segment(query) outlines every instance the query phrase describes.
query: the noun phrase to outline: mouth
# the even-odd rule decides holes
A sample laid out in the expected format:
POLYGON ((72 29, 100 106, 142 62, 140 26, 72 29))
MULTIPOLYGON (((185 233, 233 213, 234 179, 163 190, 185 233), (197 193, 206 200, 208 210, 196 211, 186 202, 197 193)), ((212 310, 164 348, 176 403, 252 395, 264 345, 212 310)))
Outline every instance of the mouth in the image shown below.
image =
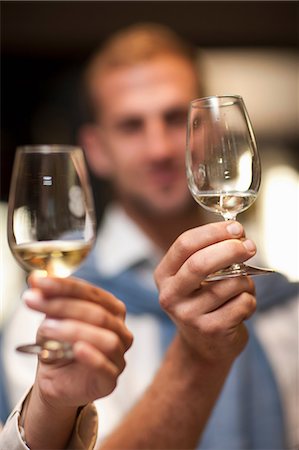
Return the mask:
POLYGON ((149 170, 147 175, 150 181, 161 187, 170 187, 177 183, 183 179, 185 180, 185 172, 184 167, 176 165, 178 166, 164 167, 156 167, 149 170))

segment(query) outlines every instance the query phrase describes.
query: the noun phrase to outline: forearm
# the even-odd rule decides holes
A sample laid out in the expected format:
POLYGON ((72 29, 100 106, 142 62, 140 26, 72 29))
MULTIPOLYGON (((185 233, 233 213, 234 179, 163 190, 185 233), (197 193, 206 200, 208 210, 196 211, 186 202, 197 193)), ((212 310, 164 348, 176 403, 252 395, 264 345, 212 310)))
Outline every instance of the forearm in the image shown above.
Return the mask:
POLYGON ((28 404, 25 404, 22 416, 24 430, 26 443, 31 450, 38 449, 50 450, 66 448, 68 442, 70 438, 76 419, 77 411, 77 407, 54 408, 45 401, 40 395, 38 387, 34 385, 30 396, 27 400, 28 404))
POLYGON ((187 352, 185 345, 178 336, 171 346, 162 365, 150 387, 121 424, 105 441, 101 446, 101 450, 116 449, 164 449, 190 449, 195 448, 228 373, 231 364, 222 362, 221 366, 216 364, 212 366, 203 361, 199 362, 198 355, 194 355, 191 350, 187 352))

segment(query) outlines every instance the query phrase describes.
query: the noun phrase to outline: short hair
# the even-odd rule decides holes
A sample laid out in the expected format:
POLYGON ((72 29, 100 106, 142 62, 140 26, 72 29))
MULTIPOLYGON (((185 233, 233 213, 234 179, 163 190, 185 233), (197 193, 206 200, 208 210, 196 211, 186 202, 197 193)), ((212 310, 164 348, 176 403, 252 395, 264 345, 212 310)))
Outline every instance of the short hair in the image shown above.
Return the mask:
POLYGON ((197 49, 171 29, 161 24, 151 23, 138 23, 130 26, 117 32, 107 39, 99 49, 95 51, 86 67, 84 78, 85 89, 89 106, 93 111, 94 107, 89 87, 92 80, 114 69, 122 67, 128 67, 146 61, 150 60, 162 55, 172 55, 181 57, 190 62, 196 72, 197 65, 197 49))
POLYGON ((183 57, 191 62, 195 62, 195 48, 185 41, 169 28, 163 25, 150 23, 143 24, 137 24, 121 30, 116 33, 106 41, 99 51, 94 54, 88 67, 87 71, 109 68, 115 68, 121 66, 130 65, 138 63, 166 53, 178 55, 183 57))

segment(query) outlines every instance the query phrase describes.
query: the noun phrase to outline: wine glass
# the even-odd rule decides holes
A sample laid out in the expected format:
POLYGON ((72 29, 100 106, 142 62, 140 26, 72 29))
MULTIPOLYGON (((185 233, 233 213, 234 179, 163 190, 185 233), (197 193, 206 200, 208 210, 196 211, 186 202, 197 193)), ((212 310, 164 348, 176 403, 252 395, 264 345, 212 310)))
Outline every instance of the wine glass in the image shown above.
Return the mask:
MULTIPOLYGON (((12 175, 8 206, 8 241, 10 249, 17 261, 28 272, 36 271, 40 276, 48 276, 67 277, 77 268, 88 254, 94 242, 96 233, 96 225, 92 194, 88 178, 83 151, 78 147, 58 145, 41 145, 37 146, 25 146, 17 148, 12 175)), ((26 353, 38 354, 43 360, 52 361, 59 359, 72 358, 72 346, 68 343, 59 342, 54 340, 49 340, 40 344, 31 344, 20 346, 17 350, 26 353)))
MULTIPOLYGON (((242 97, 237 95, 230 96, 212 96, 193 100, 190 104, 188 117, 187 134, 186 166, 188 185, 191 193, 195 200, 205 209, 219 214, 226 220, 235 220, 237 215, 251 206, 256 199, 261 181, 261 165, 252 126, 242 97)), ((231 266, 207 276, 206 281, 220 280, 229 277, 272 273, 272 269, 264 269, 236 263, 231 266)))

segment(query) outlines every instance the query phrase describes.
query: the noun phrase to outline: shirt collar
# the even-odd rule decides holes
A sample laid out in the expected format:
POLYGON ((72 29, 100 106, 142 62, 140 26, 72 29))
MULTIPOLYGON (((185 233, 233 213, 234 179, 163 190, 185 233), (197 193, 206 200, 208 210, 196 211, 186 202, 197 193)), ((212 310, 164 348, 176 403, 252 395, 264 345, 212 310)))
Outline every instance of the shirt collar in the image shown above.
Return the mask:
POLYGON ((99 231, 95 247, 96 265, 99 270, 103 275, 112 276, 142 261, 148 261, 154 268, 161 256, 158 250, 138 226, 126 213, 120 205, 113 204, 108 206, 105 211, 99 231))

